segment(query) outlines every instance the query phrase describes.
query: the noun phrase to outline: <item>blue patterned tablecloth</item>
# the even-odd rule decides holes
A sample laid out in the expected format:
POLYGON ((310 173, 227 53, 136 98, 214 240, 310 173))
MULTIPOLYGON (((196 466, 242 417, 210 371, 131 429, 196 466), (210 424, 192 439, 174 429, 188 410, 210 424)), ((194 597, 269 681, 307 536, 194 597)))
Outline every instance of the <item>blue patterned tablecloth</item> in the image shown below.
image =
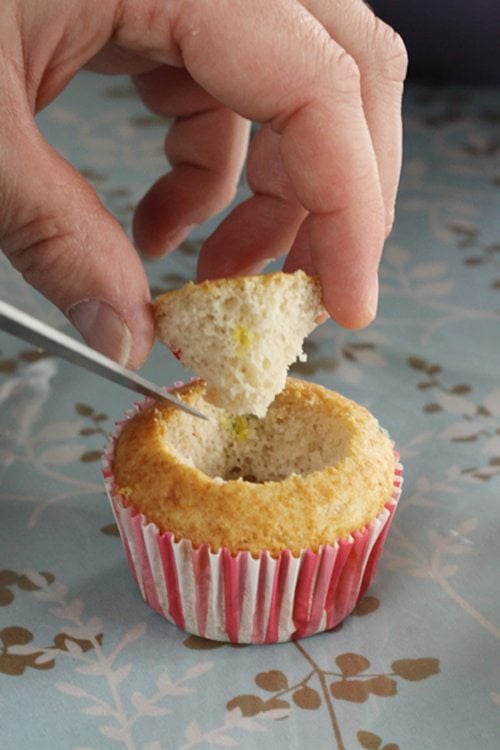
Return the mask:
MULTIPOLYGON (((500 92, 495 90, 409 88, 405 103, 406 150, 396 226, 386 248, 381 271, 381 301, 378 321, 365 331, 351 332, 329 323, 317 330, 308 343, 309 360, 294 371, 367 404, 395 439, 405 465, 405 487, 376 580, 355 613, 337 630, 301 642, 265 647, 231 647, 187 636, 146 607, 131 579, 101 481, 99 457, 107 432, 133 400, 129 394, 52 358, 45 357, 7 335, 0 335, 0 743, 1 750, 91 750, 123 747, 129 750, 184 750, 209 747, 410 750, 494 750, 500 746, 500 510, 500 92)), ((47 138, 90 179, 111 211, 128 227, 135 202, 164 168, 162 146, 165 124, 142 109, 126 81, 83 74, 38 119, 47 138)), ((200 227, 174 256, 147 266, 153 292, 180 285, 193 275, 197 247, 212 227, 200 227)), ((69 332, 68 322, 0 261, 0 297, 69 332)), ((165 350, 156 349, 142 372, 162 385, 183 376, 181 368, 165 350)), ((242 182, 237 200, 248 193, 242 182)))

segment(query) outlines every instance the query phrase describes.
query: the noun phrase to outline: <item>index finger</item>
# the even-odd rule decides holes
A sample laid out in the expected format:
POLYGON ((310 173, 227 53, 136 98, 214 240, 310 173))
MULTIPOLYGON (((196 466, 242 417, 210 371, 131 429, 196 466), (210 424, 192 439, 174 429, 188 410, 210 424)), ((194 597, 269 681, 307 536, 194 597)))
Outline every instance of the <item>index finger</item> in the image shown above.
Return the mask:
MULTIPOLYGON (((376 274, 384 240, 385 213, 376 159, 362 105, 359 71, 355 62, 330 36, 317 20, 298 3, 287 0, 254 0, 247 2, 198 0, 177 3, 175 18, 171 17, 172 36, 169 41, 177 45, 168 47, 163 36, 163 62, 184 64, 192 77, 211 94, 246 118, 269 123, 281 136, 280 148, 284 165, 299 200, 309 213, 305 229, 309 233, 313 263, 322 283, 324 303, 331 315, 341 324, 355 327, 367 324, 375 315, 377 291, 376 274)), ((161 57, 161 38, 158 32, 156 56, 161 57)))

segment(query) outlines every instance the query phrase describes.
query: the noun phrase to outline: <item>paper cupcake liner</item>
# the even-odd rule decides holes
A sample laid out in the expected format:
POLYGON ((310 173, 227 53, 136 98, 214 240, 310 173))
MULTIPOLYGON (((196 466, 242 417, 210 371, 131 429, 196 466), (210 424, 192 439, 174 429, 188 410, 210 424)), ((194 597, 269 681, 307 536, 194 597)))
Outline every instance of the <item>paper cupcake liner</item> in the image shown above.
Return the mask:
MULTIPOLYGON (((172 532, 161 533, 156 524, 147 521, 118 491, 114 483, 112 467, 116 440, 127 419, 119 422, 103 457, 103 474, 107 492, 120 533, 130 569, 147 604, 169 621, 187 632, 210 639, 235 643, 273 643, 306 637, 333 628, 349 614, 363 596, 374 577, 381 552, 401 491, 402 469, 397 453, 393 491, 384 508, 365 528, 333 543, 324 545, 316 552, 306 549, 295 557, 290 550, 283 550, 276 558, 264 550, 257 559, 245 550, 235 554, 225 547, 214 553, 207 543, 195 548, 188 539, 176 540, 172 532)), ((136 405, 136 411, 152 402, 148 401, 136 405)))

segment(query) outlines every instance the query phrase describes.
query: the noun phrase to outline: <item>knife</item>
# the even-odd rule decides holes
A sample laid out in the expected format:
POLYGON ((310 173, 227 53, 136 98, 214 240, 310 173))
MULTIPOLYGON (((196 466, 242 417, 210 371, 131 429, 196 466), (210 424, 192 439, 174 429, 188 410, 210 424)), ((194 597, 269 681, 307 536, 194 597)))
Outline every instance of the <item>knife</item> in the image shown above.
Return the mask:
POLYGON ((206 419, 205 415, 159 387, 100 353, 71 337, 19 310, 15 307, 5 302, 0 299, 0 329, 42 349, 47 352, 67 360, 104 378, 138 393, 156 399, 165 400, 193 416, 206 419))

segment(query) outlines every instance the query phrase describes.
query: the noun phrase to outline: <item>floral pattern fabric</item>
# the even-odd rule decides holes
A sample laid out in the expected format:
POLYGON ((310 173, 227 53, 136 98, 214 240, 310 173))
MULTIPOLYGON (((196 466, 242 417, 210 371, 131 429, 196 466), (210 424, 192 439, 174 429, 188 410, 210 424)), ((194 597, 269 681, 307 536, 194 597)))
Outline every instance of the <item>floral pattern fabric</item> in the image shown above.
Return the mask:
MULTIPOLYGON (((344 331, 330 322, 316 330, 307 343, 308 361, 294 366, 294 374, 339 390, 369 407, 394 437, 405 467, 405 487, 374 583, 351 617, 333 631, 298 642, 271 646, 231 647, 186 635, 147 608, 131 580, 100 476, 100 455, 106 436, 134 396, 0 333, 0 719, 2 748, 172 750, 215 747, 410 750, 497 747, 500 712, 499 506, 500 486, 500 92, 489 89, 409 88, 405 102, 405 159, 395 228, 387 244, 381 268, 381 300, 378 320, 363 332, 344 331)), ((80 75, 38 119, 46 137, 92 182, 105 203, 128 230, 134 204, 164 168, 162 144, 166 124, 142 109, 126 80, 80 75)), ((174 255, 146 266, 153 295, 193 278, 197 249, 214 224, 198 228, 174 255)), ((70 333, 65 319, 21 280, 4 260, 0 261, 0 297, 70 333)), ((156 347, 143 374, 162 385, 186 376, 168 352, 156 347)), ((249 192, 242 180, 237 200, 249 192)))

